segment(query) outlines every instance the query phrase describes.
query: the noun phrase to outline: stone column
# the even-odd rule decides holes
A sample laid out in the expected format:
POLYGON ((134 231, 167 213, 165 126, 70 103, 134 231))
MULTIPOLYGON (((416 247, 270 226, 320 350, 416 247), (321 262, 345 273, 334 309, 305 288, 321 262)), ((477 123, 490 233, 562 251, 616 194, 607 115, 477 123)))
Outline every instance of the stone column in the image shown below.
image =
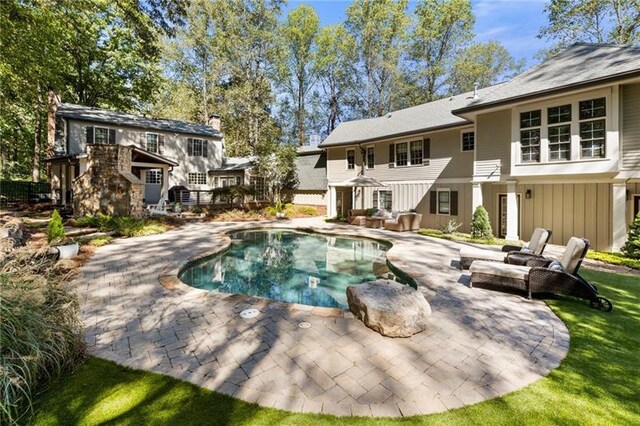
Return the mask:
POLYGON ((519 226, 519 213, 516 189, 516 185, 517 181, 507 181, 507 225, 506 240, 515 241, 519 240, 518 230, 519 226))
POLYGON ((626 194, 627 189, 625 181, 617 181, 612 184, 612 251, 619 251, 625 243, 627 235, 626 212, 627 205, 626 194))

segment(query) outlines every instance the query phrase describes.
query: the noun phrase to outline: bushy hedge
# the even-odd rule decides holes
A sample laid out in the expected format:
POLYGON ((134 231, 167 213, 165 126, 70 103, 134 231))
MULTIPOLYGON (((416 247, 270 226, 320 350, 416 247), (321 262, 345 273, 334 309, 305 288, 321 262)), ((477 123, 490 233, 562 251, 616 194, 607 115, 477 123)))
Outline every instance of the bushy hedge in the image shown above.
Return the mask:
POLYGON ((77 364, 82 358, 84 347, 82 337, 82 325, 78 317, 78 302, 74 292, 68 288, 66 277, 57 273, 54 261, 47 255, 47 251, 33 252, 23 248, 12 252, 0 260, 0 387, 0 424, 13 424, 26 418, 31 413, 32 397, 63 372, 77 364))
POLYGON ((474 212, 472 217, 471 226, 471 234, 472 238, 481 239, 493 239, 493 234, 492 229, 490 223, 488 214, 486 210, 483 206, 478 206, 474 212))
POLYGON ((114 216, 102 214, 98 214, 93 216, 84 216, 75 220, 75 225, 80 226, 94 227, 99 229, 104 232, 114 232, 115 235, 120 236, 132 237, 157 234, 165 232, 167 227, 164 221, 169 219, 140 219, 127 216, 114 216))
POLYGON ((626 242, 621 251, 628 257, 634 259, 640 259, 640 212, 638 214, 630 226, 626 242))

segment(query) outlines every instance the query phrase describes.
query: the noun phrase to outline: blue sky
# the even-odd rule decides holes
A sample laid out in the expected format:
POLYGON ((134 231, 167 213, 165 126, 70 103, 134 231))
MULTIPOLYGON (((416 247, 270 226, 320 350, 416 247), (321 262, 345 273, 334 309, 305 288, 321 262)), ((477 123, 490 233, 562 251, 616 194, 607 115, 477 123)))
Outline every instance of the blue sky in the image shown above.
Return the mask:
MULTIPOLYGON (((473 7, 476 18, 475 32, 477 41, 497 40, 501 42, 515 58, 525 58, 530 66, 535 63, 533 57, 540 49, 547 47, 548 43, 536 37, 539 30, 546 22, 543 12, 545 4, 545 0, 472 0, 473 7)), ((343 21, 345 17, 345 10, 351 2, 347 0, 289 0, 285 12, 304 3, 313 6, 319 14, 322 25, 334 24, 343 21)), ((410 12, 415 6, 415 1, 409 1, 409 8, 410 12)))

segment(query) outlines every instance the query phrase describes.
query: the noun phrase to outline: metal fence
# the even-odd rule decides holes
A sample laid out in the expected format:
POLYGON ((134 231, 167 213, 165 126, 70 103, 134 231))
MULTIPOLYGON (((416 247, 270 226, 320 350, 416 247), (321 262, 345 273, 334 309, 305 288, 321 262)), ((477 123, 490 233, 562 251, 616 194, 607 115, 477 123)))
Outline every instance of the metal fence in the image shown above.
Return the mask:
POLYGON ((47 203, 51 202, 51 187, 49 183, 45 182, 11 181, 7 180, 2 180, 0 183, 0 204, 6 205, 15 203, 28 204, 47 203))

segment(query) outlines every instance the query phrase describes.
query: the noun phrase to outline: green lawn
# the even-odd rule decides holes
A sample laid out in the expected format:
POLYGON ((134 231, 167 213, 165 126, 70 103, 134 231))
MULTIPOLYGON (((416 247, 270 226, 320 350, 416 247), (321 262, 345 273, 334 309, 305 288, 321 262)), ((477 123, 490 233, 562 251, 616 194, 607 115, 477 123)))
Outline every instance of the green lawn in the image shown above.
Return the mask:
POLYGON ((36 405, 35 425, 93 424, 106 423, 139 425, 144 424, 226 424, 311 424, 315 425, 358 424, 432 424, 449 425, 534 424, 538 425, 561 424, 640 424, 640 358, 638 351, 640 344, 640 277, 591 271, 584 271, 584 277, 596 283, 601 293, 613 301, 615 310, 607 314, 590 309, 585 302, 565 298, 548 301, 551 307, 568 326, 571 334, 571 350, 561 366, 547 377, 523 389, 500 398, 440 414, 400 419, 339 418, 321 415, 295 414, 249 404, 165 376, 124 368, 112 363, 92 358, 49 390, 36 405))

